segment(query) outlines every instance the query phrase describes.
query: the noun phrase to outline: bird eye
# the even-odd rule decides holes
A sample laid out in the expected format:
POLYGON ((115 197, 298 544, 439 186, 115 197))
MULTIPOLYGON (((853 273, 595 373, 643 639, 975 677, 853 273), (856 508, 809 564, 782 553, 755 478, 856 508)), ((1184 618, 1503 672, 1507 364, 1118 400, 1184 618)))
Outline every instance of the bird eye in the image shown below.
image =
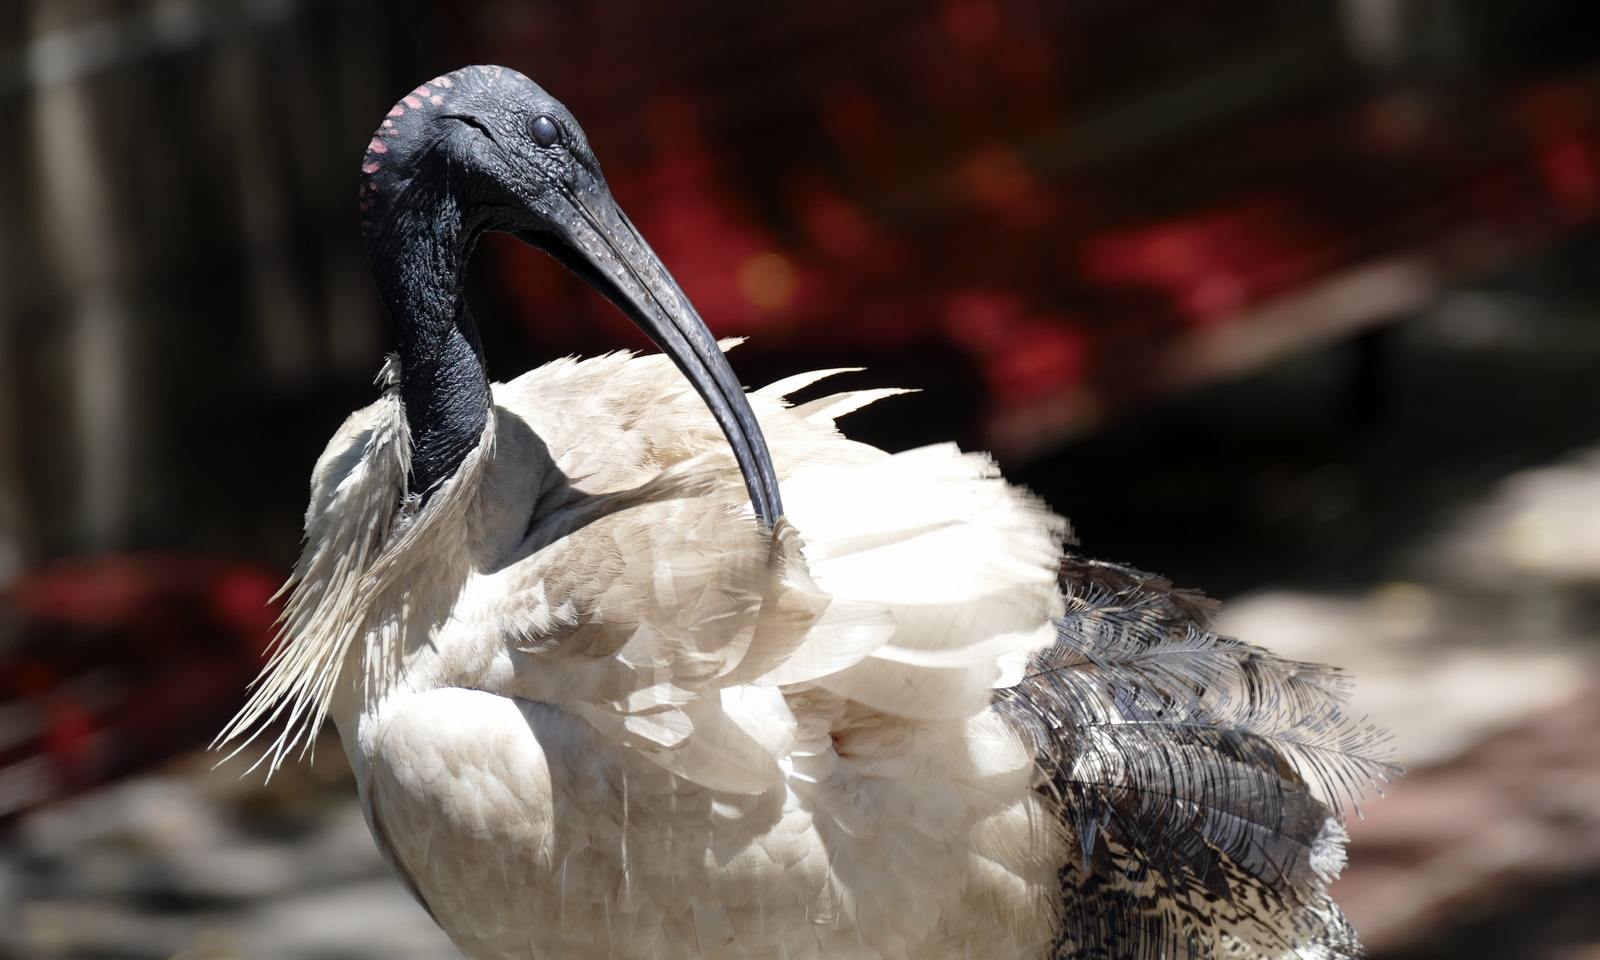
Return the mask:
POLYGON ((534 140, 540 147, 548 147, 555 143, 559 136, 559 129, 553 120, 547 116, 540 116, 533 121, 531 128, 531 133, 534 140))

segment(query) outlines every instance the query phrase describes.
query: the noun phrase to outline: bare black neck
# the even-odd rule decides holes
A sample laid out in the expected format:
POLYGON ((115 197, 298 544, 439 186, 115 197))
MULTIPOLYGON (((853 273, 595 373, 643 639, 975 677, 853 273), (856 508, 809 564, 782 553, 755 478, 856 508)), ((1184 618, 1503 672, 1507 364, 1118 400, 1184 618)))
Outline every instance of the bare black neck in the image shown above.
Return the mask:
POLYGON ((444 186, 412 182, 403 203, 389 204, 384 217, 368 231, 368 252, 381 295, 396 331, 401 362, 401 392, 411 438, 410 490, 427 497, 440 482, 453 475, 483 435, 491 402, 480 337, 462 294, 464 267, 480 232, 465 219, 457 201, 444 186))

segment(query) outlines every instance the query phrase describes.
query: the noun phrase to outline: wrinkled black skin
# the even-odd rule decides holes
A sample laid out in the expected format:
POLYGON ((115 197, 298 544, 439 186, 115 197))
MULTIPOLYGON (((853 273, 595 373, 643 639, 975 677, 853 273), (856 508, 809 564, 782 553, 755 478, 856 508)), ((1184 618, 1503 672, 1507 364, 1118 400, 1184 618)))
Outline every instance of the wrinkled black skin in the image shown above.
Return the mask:
POLYGON ((411 490, 425 495, 454 473, 482 436, 491 403, 481 341, 462 294, 465 265, 480 236, 488 230, 540 232, 539 207, 528 208, 555 185, 571 185, 573 167, 599 179, 599 167, 571 116, 559 102, 514 70, 469 67, 449 75, 453 86, 425 85, 445 102, 435 105, 425 100, 393 120, 392 133, 381 127, 375 138, 388 148, 385 154, 368 153, 378 170, 362 173, 363 227, 373 274, 396 330, 401 361, 401 391, 411 435, 411 490), (529 127, 538 116, 550 116, 565 134, 548 148, 534 143, 529 127))
POLYGON ((401 363, 401 393, 411 434, 410 490, 426 496, 453 473, 481 438, 491 403, 480 338, 462 296, 464 266, 481 234, 501 230, 544 250, 609 298, 667 353, 697 388, 728 437, 743 474, 758 518, 770 525, 783 515, 769 454, 747 401, 704 323, 610 196, 596 160, 575 120, 560 103, 523 75, 502 67, 474 66, 448 73, 449 87, 430 82, 401 103, 373 140, 383 151, 368 150, 361 188, 364 235, 375 279, 397 333, 401 363), (539 144, 532 127, 540 117, 548 117, 560 132, 554 142, 539 144))

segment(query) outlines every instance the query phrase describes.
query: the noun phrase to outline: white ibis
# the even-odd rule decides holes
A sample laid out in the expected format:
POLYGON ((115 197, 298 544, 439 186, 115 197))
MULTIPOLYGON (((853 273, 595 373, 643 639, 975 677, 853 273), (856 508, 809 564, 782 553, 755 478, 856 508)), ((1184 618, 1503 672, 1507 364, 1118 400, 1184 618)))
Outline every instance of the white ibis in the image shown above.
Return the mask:
POLYGON ((337 724, 376 843, 417 899, 471 958, 979 958, 1356 957, 1360 947, 1324 887, 1343 862, 1339 807, 1361 783, 1393 773, 1369 729, 1342 716, 1337 674, 1206 632, 1207 602, 1151 575, 1062 553, 1066 522, 1000 478, 990 460, 943 445, 893 455, 842 437, 833 419, 893 391, 858 391, 791 406, 784 396, 827 372, 797 376, 746 395, 688 300, 611 197, 581 130, 565 108, 517 71, 479 65, 433 79, 396 104, 372 141, 362 169, 363 228, 377 284, 397 332, 399 355, 384 368, 382 399, 349 417, 318 461, 280 647, 225 739, 279 727, 268 761, 276 767, 328 716, 337 724), (562 360, 492 385, 462 292, 462 268, 479 236, 504 230, 552 255, 612 300, 666 355, 562 360))

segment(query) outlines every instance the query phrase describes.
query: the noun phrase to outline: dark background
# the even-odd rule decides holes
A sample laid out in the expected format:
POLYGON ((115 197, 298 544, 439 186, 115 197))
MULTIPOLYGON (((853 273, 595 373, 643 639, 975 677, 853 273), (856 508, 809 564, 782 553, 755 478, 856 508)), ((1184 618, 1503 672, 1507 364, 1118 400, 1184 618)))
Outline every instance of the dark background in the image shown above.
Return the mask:
MULTIPOLYGON (((255 612, 296 557, 310 465, 347 412, 376 398, 371 380, 392 338, 372 290, 356 226, 355 167, 387 107, 421 81, 472 61, 520 68, 565 102, 584 125, 616 194, 719 335, 749 337, 729 358, 747 386, 815 367, 866 366, 817 390, 882 384, 919 388, 845 420, 850 435, 895 450, 951 439, 996 453, 1005 471, 1071 518, 1085 552, 1158 571, 1227 601, 1286 594, 1370 606, 1380 628, 1388 596, 1430 596, 1427 662, 1449 663, 1457 636, 1513 659, 1531 641, 1584 664, 1600 621, 1600 561, 1519 554, 1513 516, 1498 560, 1466 569, 1449 539, 1532 471, 1581 460, 1600 432, 1600 7, 1573 0, 824 0, 797 5, 700 0, 482 0, 434 5, 353 0, 23 0, 0 7, 0 521, 0 585, 11 584, 0 639, 0 817, 21 813, 200 745, 231 710, 270 630, 255 612), (51 776, 5 799, 37 757, 51 776)), ((1466 826, 1434 847, 1358 837, 1351 883, 1415 882, 1420 905, 1399 920, 1372 920, 1383 955, 1589 957, 1600 948, 1592 905, 1600 855, 1554 866, 1530 854, 1455 890, 1416 881, 1476 835, 1466 826)), ((497 380, 561 355, 646 345, 613 309, 537 252, 490 237, 472 263, 468 291, 497 380)), ((1510 760, 1553 748, 1545 703, 1423 767, 1498 783, 1510 760)), ((4 942, 16 955, 133 956, 238 949, 114 933, 83 942, 24 933, 4 942)), ((13 816, 11 903, 25 920, 78 896, 72 883, 45 884, 28 818, 13 816)), ((1595 776, 1600 759, 1571 744, 1542 767, 1595 776)), ((276 793, 237 817, 305 824, 276 793)), ((1550 515, 1559 533, 1589 522, 1580 496, 1550 515)), ((246 911, 244 894, 226 894, 204 909, 246 911)), ((1341 663, 1379 675, 1352 647, 1341 663)), ((306 796, 344 795, 311 777, 306 796)))

